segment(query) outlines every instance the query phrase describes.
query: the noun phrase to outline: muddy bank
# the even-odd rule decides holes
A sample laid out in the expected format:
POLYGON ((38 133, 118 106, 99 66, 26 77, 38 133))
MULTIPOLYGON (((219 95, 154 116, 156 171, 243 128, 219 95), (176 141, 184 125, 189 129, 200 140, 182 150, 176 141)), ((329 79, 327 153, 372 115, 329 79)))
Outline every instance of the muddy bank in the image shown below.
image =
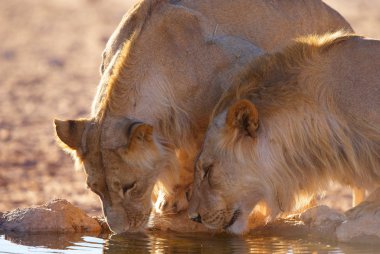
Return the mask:
MULTIPOLYGON (((301 237, 307 235, 324 240, 352 243, 380 243, 380 217, 377 215, 380 210, 380 189, 372 200, 365 201, 355 208, 343 213, 325 206, 317 206, 309 209, 302 213, 302 214, 283 219, 279 219, 267 224, 264 222, 264 218, 256 217, 256 222, 249 234, 269 235, 276 236, 296 236, 301 237)), ((105 221, 100 217, 90 217, 84 211, 65 200, 60 199, 49 202, 43 205, 22 209, 17 209, 0 214, 0 231, 17 234, 18 233, 66 233, 73 234, 78 233, 107 234, 111 233, 105 221)), ((185 212, 180 214, 168 216, 157 214, 151 217, 147 232, 162 231, 167 231, 184 233, 189 232, 207 232, 212 234, 219 233, 206 228, 201 224, 190 221, 185 212)))

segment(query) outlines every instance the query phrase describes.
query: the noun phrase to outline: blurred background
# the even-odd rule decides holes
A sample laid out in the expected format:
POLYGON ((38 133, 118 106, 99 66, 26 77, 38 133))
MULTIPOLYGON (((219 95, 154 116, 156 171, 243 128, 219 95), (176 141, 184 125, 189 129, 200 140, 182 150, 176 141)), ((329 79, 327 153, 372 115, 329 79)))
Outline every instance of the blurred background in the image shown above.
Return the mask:
MULTIPOLYGON (((0 0, 0 211, 4 211, 43 203, 54 198, 64 198, 93 215, 100 215, 100 204, 96 195, 87 189, 83 172, 74 170, 74 164, 70 157, 58 148, 55 142, 53 118, 69 119, 89 116, 91 103, 100 77, 99 72, 102 51, 109 37, 125 13, 137 0, 0 0)), ((374 38, 380 39, 380 0, 326 0, 325 2, 340 12, 351 24, 357 33, 374 38)), ((342 210, 350 208, 351 198, 349 190, 334 185, 323 202, 342 210)))

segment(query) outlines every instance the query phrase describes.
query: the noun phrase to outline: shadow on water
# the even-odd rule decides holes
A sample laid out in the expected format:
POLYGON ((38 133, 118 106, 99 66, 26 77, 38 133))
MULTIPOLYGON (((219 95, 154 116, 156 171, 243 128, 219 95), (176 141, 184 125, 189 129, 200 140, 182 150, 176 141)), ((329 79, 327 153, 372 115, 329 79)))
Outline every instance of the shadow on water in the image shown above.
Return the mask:
POLYGON ((360 245, 338 244, 333 242, 321 241, 306 236, 302 237, 296 236, 287 237, 281 236, 259 235, 235 236, 224 234, 191 233, 183 234, 168 232, 152 232, 148 234, 93 235, 89 234, 84 235, 78 234, 20 234, 12 233, 0 234, 0 253, 105 253, 109 254, 130 253, 219 253, 333 253, 379 253, 380 245, 360 245))

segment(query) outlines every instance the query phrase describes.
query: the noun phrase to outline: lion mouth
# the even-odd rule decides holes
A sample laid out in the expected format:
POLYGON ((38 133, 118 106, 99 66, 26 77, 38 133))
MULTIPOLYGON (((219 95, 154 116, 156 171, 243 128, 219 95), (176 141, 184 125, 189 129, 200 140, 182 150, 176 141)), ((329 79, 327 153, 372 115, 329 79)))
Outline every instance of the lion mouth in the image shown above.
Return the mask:
POLYGON ((241 211, 238 209, 237 211, 236 209, 232 216, 229 222, 224 228, 224 229, 228 229, 230 227, 235 223, 241 214, 241 211))

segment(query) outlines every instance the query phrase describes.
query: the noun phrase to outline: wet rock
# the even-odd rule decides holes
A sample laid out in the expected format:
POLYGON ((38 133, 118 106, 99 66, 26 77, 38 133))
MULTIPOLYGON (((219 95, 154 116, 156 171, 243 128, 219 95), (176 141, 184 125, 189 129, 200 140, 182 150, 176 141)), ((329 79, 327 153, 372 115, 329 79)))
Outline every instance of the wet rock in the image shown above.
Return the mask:
MULTIPOLYGON (((17 232, 13 232, 9 231, 4 233, 5 240, 12 242, 18 245, 31 246, 33 247, 38 246, 45 248, 63 250, 69 248, 75 243, 83 242, 83 233, 68 233, 66 234, 50 232, 49 233, 39 232, 28 233, 28 232, 23 233, 17 232)), ((98 232, 85 232, 86 237, 90 236, 93 237, 99 237, 98 232)), ((51 252, 54 253, 65 253, 63 252, 57 252, 51 252)), ((47 253, 45 252, 35 252, 38 253, 47 253)), ((21 253, 20 251, 16 253, 21 253)))
POLYGON ((80 209, 74 206, 66 200, 58 199, 50 202, 44 205, 28 208, 15 210, 3 213, 0 220, 0 230, 6 231, 29 232, 97 232, 101 231, 101 227, 96 220, 88 216, 80 209))
POLYGON ((280 218, 266 224, 254 228, 251 232, 252 233, 260 235, 267 235, 271 236, 275 235, 289 237, 301 237, 309 234, 310 230, 308 226, 298 219, 293 217, 294 218, 280 218))
POLYGON ((96 220, 99 224, 101 227, 101 231, 100 233, 104 234, 108 234, 112 233, 112 232, 109 227, 107 223, 105 218, 102 216, 93 216, 92 218, 96 220))
POLYGON ((300 220, 306 224, 309 228, 311 234, 321 237, 325 238, 332 239, 336 238, 335 232, 337 227, 343 223, 346 219, 345 215, 339 212, 324 205, 316 206, 308 209, 300 215, 300 220))
POLYGON ((351 209, 346 212, 347 220, 338 227, 336 231, 337 239, 342 242, 369 243, 380 242, 380 187, 370 196, 365 201, 361 203, 357 206, 351 209))

